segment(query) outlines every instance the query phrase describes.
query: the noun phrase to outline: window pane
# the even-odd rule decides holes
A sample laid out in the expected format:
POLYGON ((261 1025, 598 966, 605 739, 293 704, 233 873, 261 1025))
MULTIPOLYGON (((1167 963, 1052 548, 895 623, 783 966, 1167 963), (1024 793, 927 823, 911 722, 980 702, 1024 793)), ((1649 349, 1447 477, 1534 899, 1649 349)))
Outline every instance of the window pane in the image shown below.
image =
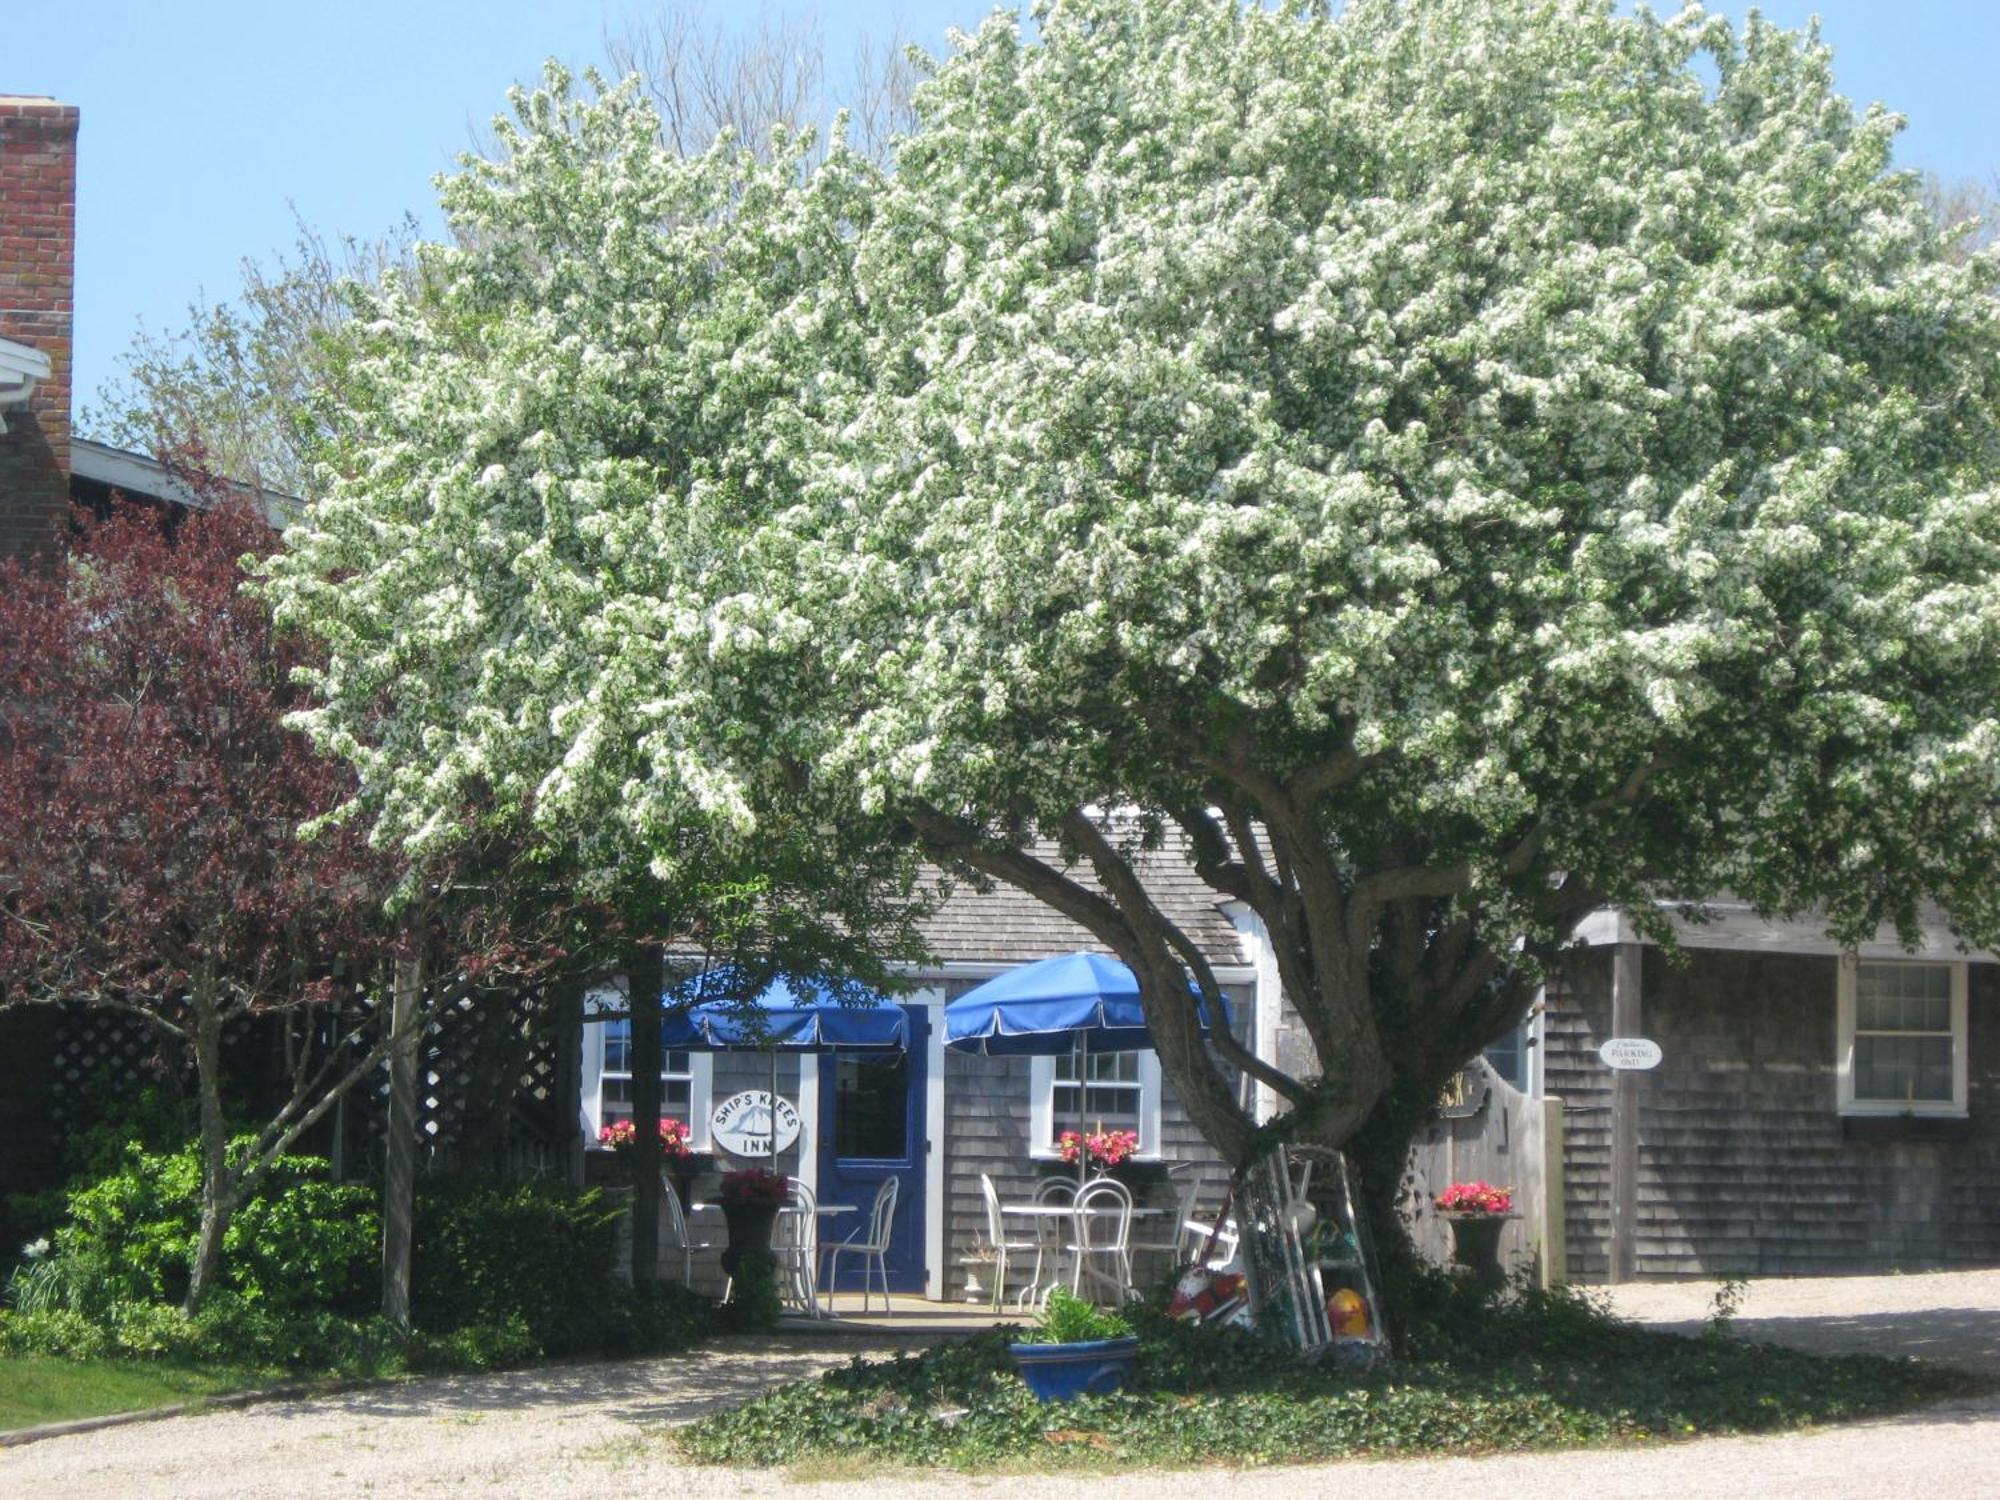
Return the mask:
POLYGON ((835 1071, 836 1102, 835 1146, 838 1157, 877 1160, 899 1160, 908 1156, 908 1058, 899 1053, 879 1058, 836 1054, 835 1071))
MULTIPOLYGON (((1091 1081, 1138 1083, 1140 1053, 1134 1051, 1087 1054, 1088 1076, 1091 1081)), ((1079 1059, 1075 1051, 1057 1055, 1055 1059, 1055 1077, 1062 1082, 1075 1082, 1078 1078, 1079 1059)))
POLYGON ((604 1070, 608 1072, 630 1073, 630 1020, 604 1022, 604 1070))
POLYGON ((1951 970, 1949 965, 1907 963, 1859 965, 1856 976, 1856 1028, 1862 1031, 1915 1031, 1950 1032, 1951 1028, 1951 970))
POLYGON ((1952 1041, 1950 1037, 1858 1035, 1855 1040, 1855 1097, 1863 1101, 1904 1103, 1952 1101, 1952 1041))
POLYGON ((1502 1079, 1517 1090, 1527 1091, 1527 1065, 1526 1027, 1524 1023, 1488 1047, 1484 1053, 1485 1059, 1502 1079))

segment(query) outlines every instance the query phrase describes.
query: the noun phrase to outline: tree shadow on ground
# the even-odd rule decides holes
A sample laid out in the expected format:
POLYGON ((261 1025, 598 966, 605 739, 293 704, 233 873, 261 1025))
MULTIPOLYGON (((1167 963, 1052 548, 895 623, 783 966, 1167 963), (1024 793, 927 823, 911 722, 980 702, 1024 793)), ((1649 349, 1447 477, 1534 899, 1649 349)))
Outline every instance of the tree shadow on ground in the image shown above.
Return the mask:
MULTIPOLYGON (((1739 1338, 1819 1353, 1860 1354, 1916 1358, 1957 1367, 1984 1376, 2000 1378, 2000 1310, 1986 1307, 1956 1307, 1867 1313, 1737 1317, 1730 1327, 1739 1338)), ((1700 1334, 1706 1325, 1700 1321, 1648 1322, 1649 1327, 1676 1334, 1700 1334)))
POLYGON ((512 1371, 423 1379, 270 1408, 267 1415, 276 1420, 322 1416, 328 1410, 386 1419, 588 1408, 622 1421, 638 1423, 680 1422, 745 1402, 781 1384, 807 1378, 844 1363, 851 1354, 875 1359, 909 1344, 855 1338, 798 1340, 727 1340, 674 1355, 617 1361, 559 1364, 512 1371))

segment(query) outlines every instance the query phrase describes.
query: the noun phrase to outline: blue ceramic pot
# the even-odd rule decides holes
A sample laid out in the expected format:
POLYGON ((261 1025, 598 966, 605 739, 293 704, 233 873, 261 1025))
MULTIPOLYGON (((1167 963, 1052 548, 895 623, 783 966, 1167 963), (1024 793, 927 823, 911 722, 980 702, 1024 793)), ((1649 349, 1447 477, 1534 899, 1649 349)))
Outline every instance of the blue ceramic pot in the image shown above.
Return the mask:
POLYGON ((1036 1397, 1044 1402, 1069 1400, 1079 1396, 1104 1394, 1124 1388, 1133 1370, 1139 1343, 1135 1336, 1114 1339, 1055 1344, 1013 1343, 1009 1347, 1020 1373, 1036 1397))

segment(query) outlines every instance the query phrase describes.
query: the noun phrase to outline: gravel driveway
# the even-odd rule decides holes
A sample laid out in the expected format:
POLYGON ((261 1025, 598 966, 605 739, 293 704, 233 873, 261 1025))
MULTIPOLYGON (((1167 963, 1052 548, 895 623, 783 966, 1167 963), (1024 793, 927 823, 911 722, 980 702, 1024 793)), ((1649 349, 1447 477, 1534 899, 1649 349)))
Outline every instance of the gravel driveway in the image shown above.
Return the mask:
MULTIPOLYGON (((0 1497, 307 1500, 358 1495, 524 1497, 528 1500, 597 1500, 609 1493, 643 1494, 654 1500, 714 1494, 850 1500, 942 1493, 1005 1493, 1008 1500, 1215 1500, 1214 1472, 1142 1473, 1107 1477, 931 1476, 801 1484, 783 1473, 692 1468, 675 1463, 654 1435, 661 1424, 678 1422, 845 1359, 847 1345, 775 1350, 757 1343, 726 1341, 695 1357, 459 1378, 142 1424, 0 1451, 0 1497)), ((1447 1487, 1523 1486, 1522 1493, 1604 1500, 1802 1495, 1889 1500, 1983 1500, 2000 1495, 2000 1400, 1984 1399, 1890 1420, 1777 1438, 1717 1439, 1665 1446, 1472 1459, 1380 1461, 1230 1474, 1228 1495, 1259 1500, 1326 1494, 1432 1500, 1447 1487)), ((1751 1287, 1736 1323, 1742 1333, 1818 1348, 1920 1353, 2000 1374, 2000 1270, 1922 1276, 1759 1283, 1751 1287)), ((1697 1326, 1712 1304, 1713 1286, 1679 1284, 1622 1288, 1613 1299, 1621 1311, 1668 1326, 1697 1326)))

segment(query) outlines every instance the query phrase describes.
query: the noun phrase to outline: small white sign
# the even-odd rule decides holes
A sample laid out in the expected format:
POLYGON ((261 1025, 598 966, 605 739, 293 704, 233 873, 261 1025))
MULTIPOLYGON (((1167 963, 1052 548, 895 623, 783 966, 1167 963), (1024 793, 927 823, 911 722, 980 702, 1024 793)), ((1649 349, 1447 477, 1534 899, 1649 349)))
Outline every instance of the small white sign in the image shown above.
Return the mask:
POLYGON ((1663 1058, 1662 1048, 1654 1041, 1646 1038, 1626 1037, 1607 1040, 1599 1048, 1600 1058, 1612 1070, 1649 1070, 1658 1066, 1663 1058))
POLYGON ((715 1145, 734 1156, 765 1159, 790 1147, 800 1136, 801 1124, 797 1109, 787 1100, 763 1090, 749 1090, 732 1095, 715 1106, 711 1118, 711 1136, 715 1145), (776 1134, 775 1148, 772 1139, 774 1119, 776 1134))

